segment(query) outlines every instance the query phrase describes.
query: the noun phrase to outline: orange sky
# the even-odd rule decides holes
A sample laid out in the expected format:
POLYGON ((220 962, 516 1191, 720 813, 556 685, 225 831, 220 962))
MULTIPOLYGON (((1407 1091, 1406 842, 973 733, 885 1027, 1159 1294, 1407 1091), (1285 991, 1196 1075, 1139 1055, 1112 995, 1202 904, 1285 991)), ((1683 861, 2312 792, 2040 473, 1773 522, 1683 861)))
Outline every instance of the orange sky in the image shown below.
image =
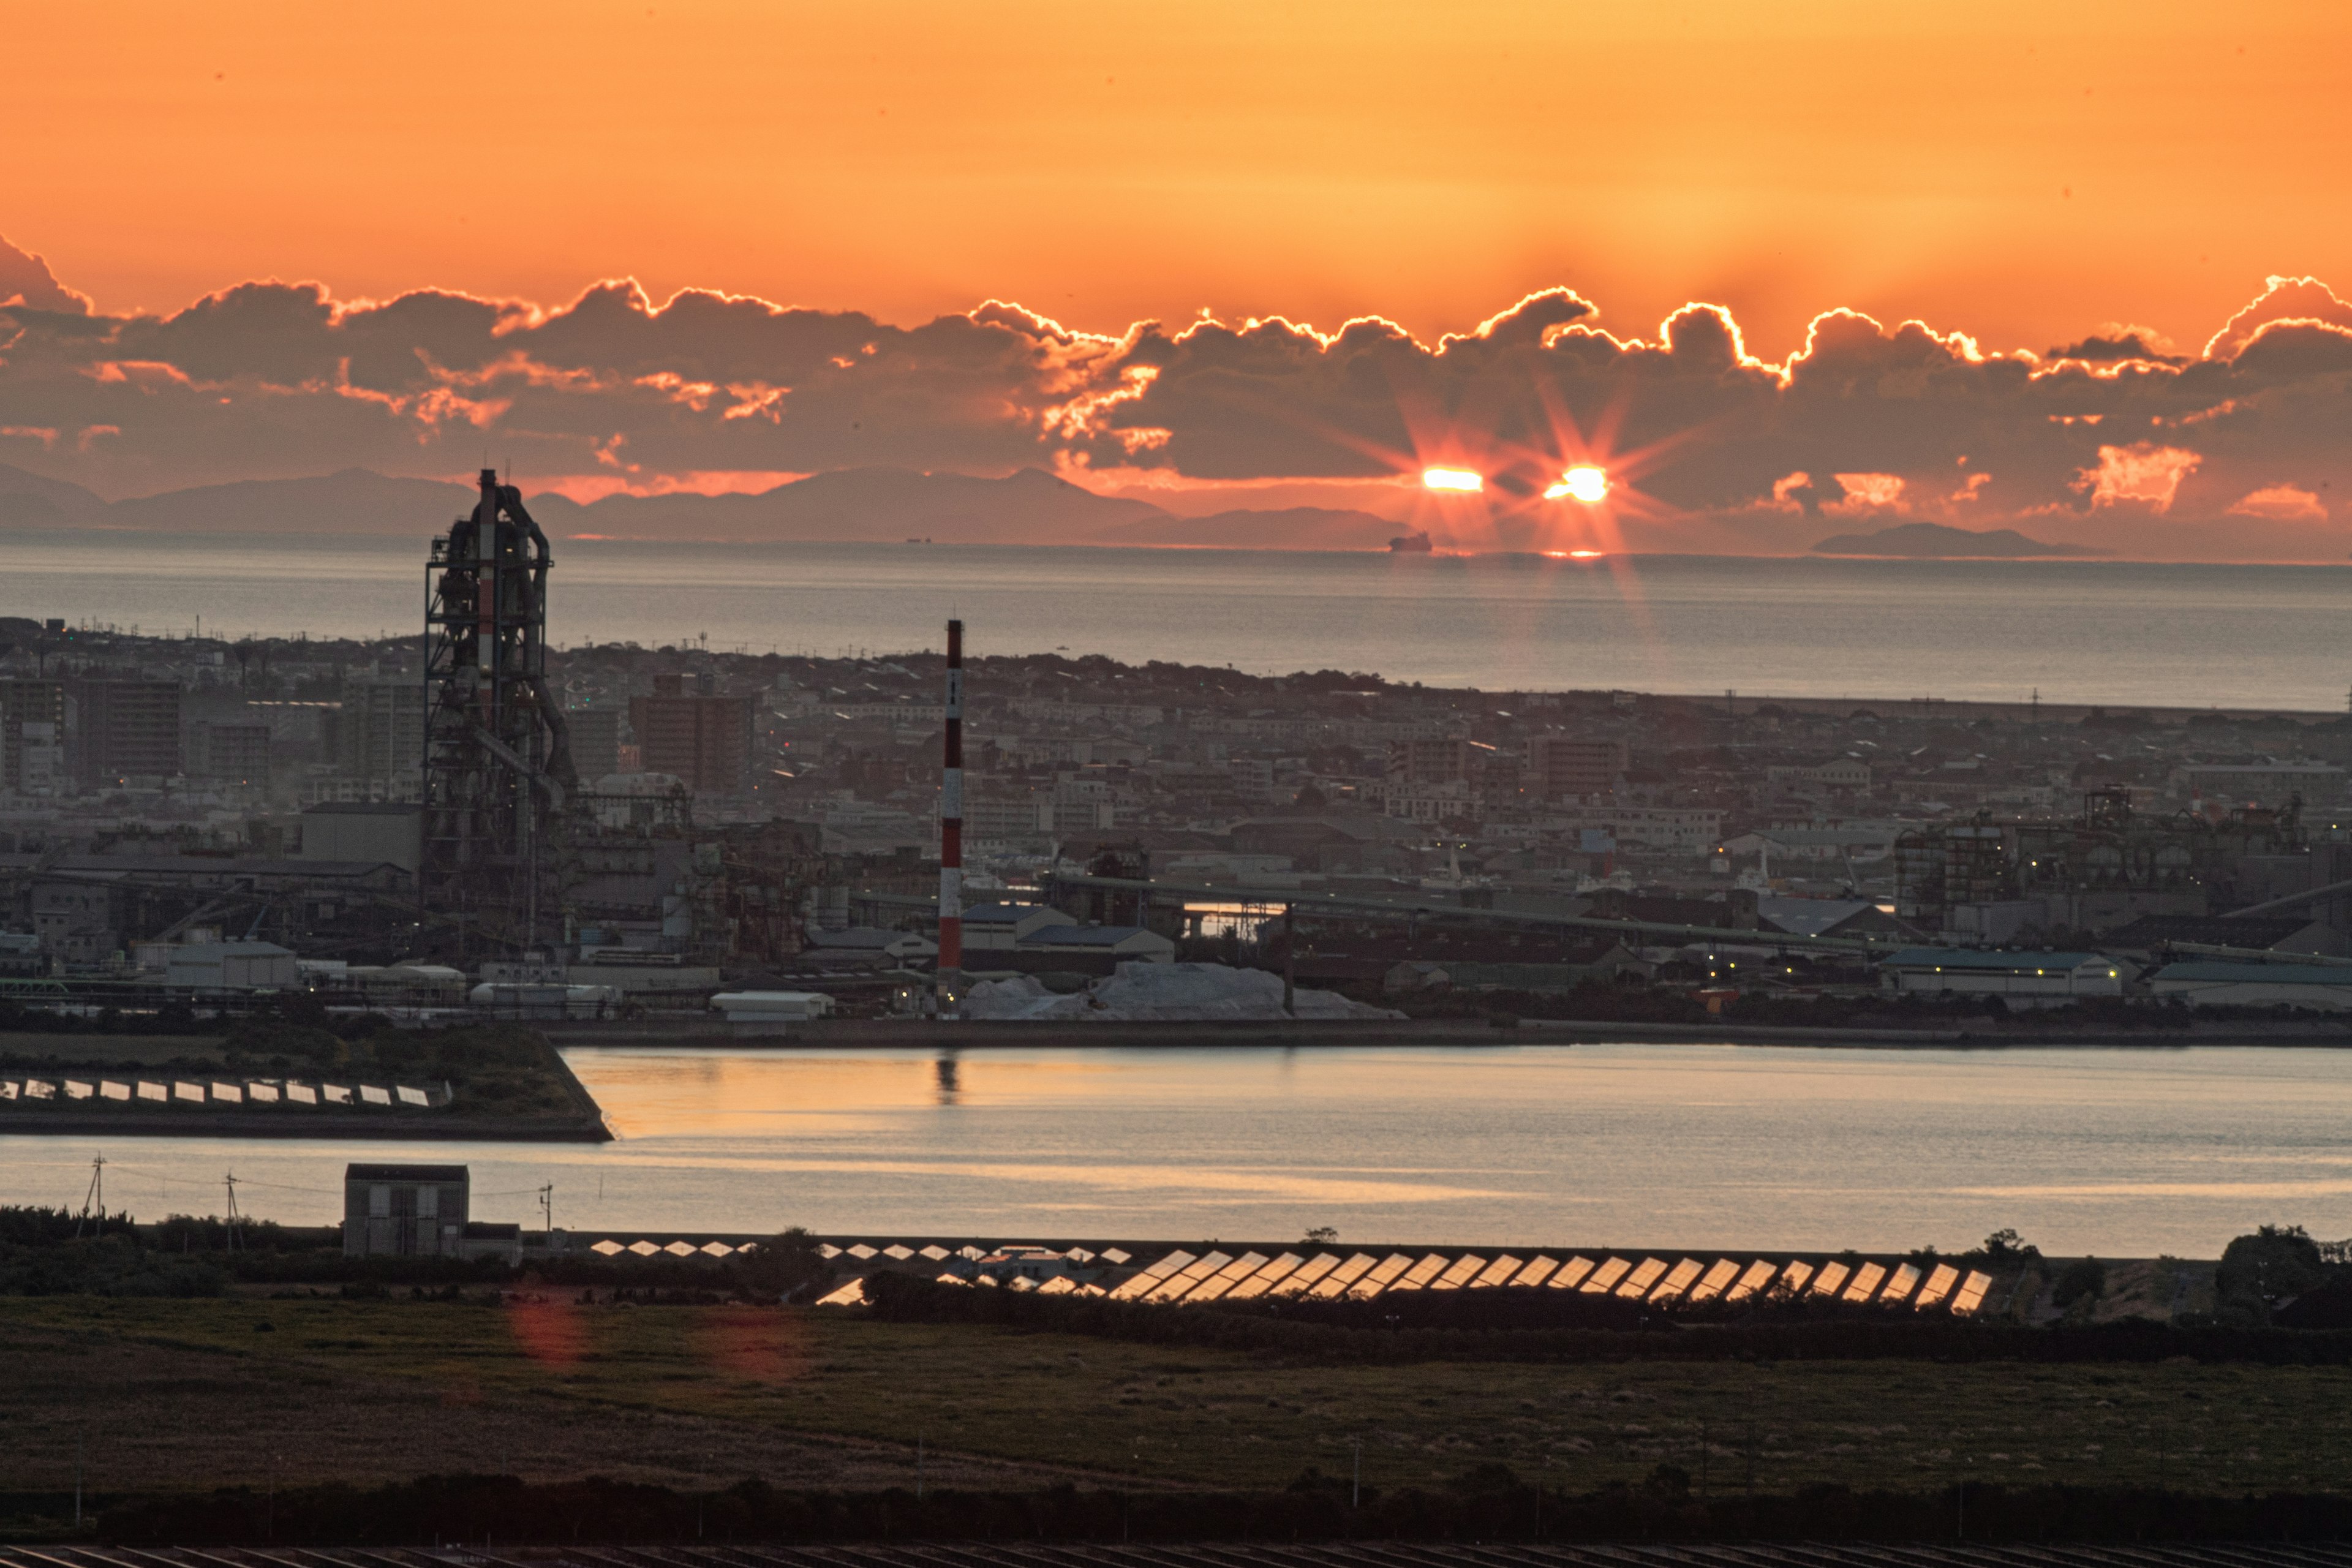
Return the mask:
POLYGON ((2273 271, 2352 279, 2352 206, 2341 200, 2352 137, 2352 7, 2338 4, 1647 0, 1616 5, 1162 0, 1158 4, 785 3, 289 5, 91 2, 15 12, 0 110, 0 228, 107 310, 168 309, 240 277, 320 278, 346 298, 433 285, 560 301, 593 277, 631 272, 658 296, 690 284, 915 321, 993 294, 1113 331, 1137 317, 1282 312, 1324 323, 1378 310, 1425 333, 1466 326, 1535 287, 1571 284, 1621 330, 1646 331, 1685 298, 1730 304, 1763 353, 1785 353, 1815 311, 1838 304, 1975 332, 1990 347, 2045 348, 2116 320, 2146 323, 2193 348, 2273 271))

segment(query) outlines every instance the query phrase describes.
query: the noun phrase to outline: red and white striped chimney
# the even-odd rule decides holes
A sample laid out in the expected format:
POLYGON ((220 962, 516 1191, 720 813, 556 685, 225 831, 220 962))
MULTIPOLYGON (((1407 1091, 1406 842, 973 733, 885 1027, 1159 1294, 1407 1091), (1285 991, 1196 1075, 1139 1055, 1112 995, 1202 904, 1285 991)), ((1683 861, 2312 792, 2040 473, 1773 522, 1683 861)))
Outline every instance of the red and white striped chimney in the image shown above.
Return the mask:
POLYGON ((962 624, 959 618, 948 621, 944 706, 944 752, 940 806, 941 830, 940 875, 938 906, 939 948, 935 974, 935 993, 940 1016, 954 1016, 959 1009, 961 984, 962 928, 961 898, 962 807, 962 761, 961 727, 963 701, 962 624))

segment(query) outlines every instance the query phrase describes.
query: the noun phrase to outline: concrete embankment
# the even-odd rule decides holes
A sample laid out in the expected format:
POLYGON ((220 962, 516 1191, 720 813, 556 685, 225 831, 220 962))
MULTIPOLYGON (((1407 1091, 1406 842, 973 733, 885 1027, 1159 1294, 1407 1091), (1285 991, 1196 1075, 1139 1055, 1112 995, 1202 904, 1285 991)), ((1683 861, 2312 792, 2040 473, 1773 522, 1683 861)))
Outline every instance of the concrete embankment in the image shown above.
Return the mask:
POLYGON ((808 1048, 1224 1048, 1247 1047, 1480 1047, 1532 1043, 1606 1044, 1776 1045, 1863 1048, 2127 1047, 2151 1049, 2198 1046, 2352 1047, 2352 1026, 2332 1022, 2199 1022, 2183 1028, 2137 1031, 2035 1030, 2023 1026, 1891 1029, 1786 1027, 1736 1024, 1527 1019, 1505 1027, 1480 1019, 955 1022, 916 1019, 838 1019, 759 1026, 734 1032, 714 1019, 687 1017, 544 1026, 558 1046, 645 1046, 721 1049, 808 1048))
MULTIPOLYGON (((100 1109, 88 1101, 14 1100, 0 1112, 0 1136, 17 1134, 95 1137, 160 1137, 499 1142, 604 1142, 614 1139, 600 1107, 558 1051, 543 1051, 541 1065, 567 1102, 564 1110, 515 1114, 467 1114, 461 1109, 384 1109, 293 1103, 132 1103, 118 1109, 100 1109)), ((123 1076, 104 1068, 72 1066, 20 1071, 17 1075, 58 1081, 123 1076)), ((145 1068, 133 1076, 173 1078, 173 1069, 145 1068)))

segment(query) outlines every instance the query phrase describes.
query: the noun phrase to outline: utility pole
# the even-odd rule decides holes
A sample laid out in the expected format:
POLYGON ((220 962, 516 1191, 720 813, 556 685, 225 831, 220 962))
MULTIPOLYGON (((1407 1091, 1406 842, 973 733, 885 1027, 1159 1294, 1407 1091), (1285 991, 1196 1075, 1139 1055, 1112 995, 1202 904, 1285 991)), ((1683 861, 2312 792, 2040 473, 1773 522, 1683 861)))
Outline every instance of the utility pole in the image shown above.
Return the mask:
POLYGON ((1285 945, 1283 1009, 1286 1016, 1295 1017, 1295 955, 1296 942, 1295 904, 1286 904, 1284 916, 1285 945))
POLYGON ((102 1231, 105 1215, 102 1187, 102 1174, 106 1161, 102 1153, 93 1157, 91 1180, 80 1215, 77 1217, 76 1239, 81 1237, 83 1222, 94 1218, 93 1235, 102 1231))
POLYGON ((239 1215, 236 1193, 237 1179, 231 1172, 226 1176, 227 1210, 226 1222, 226 1250, 240 1251, 238 1233, 239 1215))
POLYGON ((542 1210, 545 1231, 551 1237, 553 1228, 552 1222, 552 1183, 548 1183, 540 1188, 538 1194, 539 1204, 542 1210))

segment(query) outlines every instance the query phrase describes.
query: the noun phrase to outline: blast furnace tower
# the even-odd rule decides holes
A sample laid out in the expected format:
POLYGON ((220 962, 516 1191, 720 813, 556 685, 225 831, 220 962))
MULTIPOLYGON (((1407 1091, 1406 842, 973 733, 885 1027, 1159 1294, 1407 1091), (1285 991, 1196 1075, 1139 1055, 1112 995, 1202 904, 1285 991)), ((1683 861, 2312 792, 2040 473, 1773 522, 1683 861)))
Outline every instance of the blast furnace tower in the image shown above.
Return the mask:
POLYGON ((528 953, 564 936, 558 862, 565 803, 576 789, 560 702, 545 685, 548 542, 513 487, 499 485, 495 469, 483 469, 477 506, 433 544, 426 570, 423 837, 418 898, 428 928, 455 921, 464 950, 528 953))

